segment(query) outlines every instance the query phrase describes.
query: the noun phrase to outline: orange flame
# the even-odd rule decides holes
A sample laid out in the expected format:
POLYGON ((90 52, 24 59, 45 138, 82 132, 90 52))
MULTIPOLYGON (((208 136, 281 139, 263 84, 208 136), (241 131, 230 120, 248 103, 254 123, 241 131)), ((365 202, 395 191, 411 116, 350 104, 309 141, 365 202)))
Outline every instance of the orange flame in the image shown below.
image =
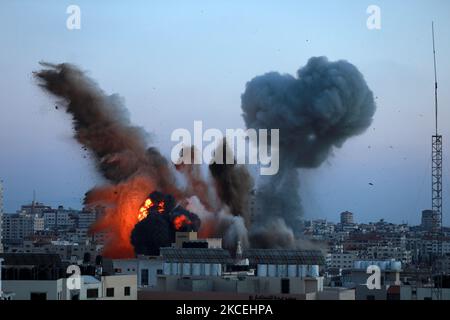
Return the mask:
POLYGON ((177 230, 181 229, 182 226, 186 224, 192 224, 192 223, 185 215, 181 215, 176 217, 175 218, 173 222, 175 229, 177 230))
POLYGON ((147 198, 144 203, 144 205, 140 207, 139 211, 138 220, 141 221, 144 219, 148 216, 148 212, 151 206, 152 208, 153 204, 153 203, 151 199, 149 198, 147 198))
POLYGON ((158 203, 158 207, 157 211, 161 214, 163 214, 165 209, 165 203, 166 202, 162 201, 158 203))
POLYGON ((134 249, 131 244, 130 239, 131 232, 138 221, 138 217, 139 209, 146 200, 148 196, 155 188, 151 178, 144 176, 136 176, 115 185, 107 185, 93 189, 87 194, 85 202, 88 207, 94 208, 98 206, 104 209, 104 213, 96 223, 92 226, 90 230, 92 234, 100 232, 107 232, 107 236, 105 246, 102 253, 104 257, 113 258, 131 258, 135 257, 134 249))

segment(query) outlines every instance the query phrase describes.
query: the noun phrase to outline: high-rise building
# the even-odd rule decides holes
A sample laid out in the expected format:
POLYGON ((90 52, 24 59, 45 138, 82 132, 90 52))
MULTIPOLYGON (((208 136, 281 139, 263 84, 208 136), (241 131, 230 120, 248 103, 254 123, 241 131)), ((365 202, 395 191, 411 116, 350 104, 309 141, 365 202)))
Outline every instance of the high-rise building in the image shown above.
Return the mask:
POLYGON ((95 223, 97 219, 98 213, 96 212, 97 211, 84 209, 84 210, 79 213, 78 218, 78 228, 81 229, 89 229, 91 225, 95 223))
POLYGON ((422 230, 430 232, 436 232, 440 230, 441 224, 441 219, 440 214, 432 210, 423 210, 422 213, 421 226, 422 230))
POLYGON ((2 219, 3 227, 2 225, 3 242, 11 244, 18 244, 23 242, 24 238, 29 236, 34 233, 34 221, 33 216, 28 214, 22 213, 15 214, 3 214, 2 219))
POLYGON ((346 212, 342 212, 340 216, 340 220, 341 224, 345 225, 349 225, 354 223, 353 217, 353 213, 352 213, 348 211, 344 211, 346 212))
POLYGON ((66 209, 60 205, 57 209, 48 209, 43 211, 42 214, 44 221, 45 229, 50 230, 55 230, 59 231, 76 227, 76 222, 75 220, 78 216, 78 211, 71 209, 66 209))

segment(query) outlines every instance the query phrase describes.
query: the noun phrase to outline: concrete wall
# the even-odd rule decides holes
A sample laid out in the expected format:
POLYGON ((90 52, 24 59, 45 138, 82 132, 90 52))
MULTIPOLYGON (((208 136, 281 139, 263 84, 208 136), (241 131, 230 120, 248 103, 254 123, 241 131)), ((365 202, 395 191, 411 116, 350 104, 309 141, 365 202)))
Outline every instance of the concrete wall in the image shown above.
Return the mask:
POLYGON ((170 275, 168 276, 162 276, 158 277, 158 284, 155 289, 158 291, 194 291, 229 292, 255 294, 269 294, 276 295, 282 293, 282 280, 289 280, 289 294, 294 294, 299 295, 303 294, 314 293, 323 290, 323 277, 313 278, 307 278, 303 279, 296 277, 290 278, 268 277, 246 277, 242 279, 227 277, 183 277, 170 275))
MULTIPOLYGON (((418 288, 416 289, 416 293, 417 294, 413 295, 413 288, 410 286, 401 286, 400 289, 400 300, 423 300, 432 298, 432 300, 437 300, 438 298, 435 291, 430 288, 418 288)), ((450 290, 449 288, 446 288, 442 289, 442 300, 450 300, 450 290)))
POLYGON ((137 275, 115 275, 113 276, 106 276, 102 277, 102 293, 101 295, 103 300, 137 300, 137 275), (114 297, 107 297, 107 288, 114 288, 114 297), (130 287, 130 296, 125 296, 124 291, 125 293, 125 287, 130 287))
POLYGON ((9 292, 15 293, 14 300, 30 300, 31 293, 46 293, 47 300, 62 300, 66 298, 63 292, 63 279, 59 279, 57 280, 51 280, 47 281, 43 280, 3 280, 2 283, 4 291, 9 292))

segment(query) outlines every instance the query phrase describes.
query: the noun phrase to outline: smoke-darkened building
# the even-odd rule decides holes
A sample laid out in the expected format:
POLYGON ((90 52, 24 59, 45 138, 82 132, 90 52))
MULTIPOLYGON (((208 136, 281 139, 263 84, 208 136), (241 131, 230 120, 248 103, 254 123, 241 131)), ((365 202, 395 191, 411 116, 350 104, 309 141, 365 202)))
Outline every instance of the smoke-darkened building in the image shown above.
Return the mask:
POLYGON ((432 210, 423 210, 422 213, 421 226, 422 230, 430 232, 436 232, 440 230, 441 224, 441 218, 440 214, 432 210))
POLYGON ((346 225, 350 225, 354 223, 353 213, 348 211, 344 211, 346 212, 342 212, 340 216, 340 220, 341 224, 346 225))

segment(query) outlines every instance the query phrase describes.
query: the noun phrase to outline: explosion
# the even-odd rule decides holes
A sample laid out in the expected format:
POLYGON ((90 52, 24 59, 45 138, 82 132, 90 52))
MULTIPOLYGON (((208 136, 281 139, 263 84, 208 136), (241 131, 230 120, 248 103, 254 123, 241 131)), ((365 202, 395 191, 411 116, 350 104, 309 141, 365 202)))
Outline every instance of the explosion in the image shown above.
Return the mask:
POLYGON ((141 221, 147 217, 149 209, 153 206, 153 203, 150 198, 147 198, 145 201, 143 206, 139 209, 138 220, 141 221))
MULTIPOLYGON (((364 132, 371 123, 375 110, 373 96, 362 75, 355 66, 345 61, 329 62, 324 56, 309 59, 306 66, 300 69, 296 77, 272 72, 255 78, 248 83, 242 97, 243 118, 248 128, 261 129, 280 129, 280 170, 278 174, 260 179, 256 192, 258 201, 265 210, 250 218, 249 197, 254 187, 253 179, 245 165, 210 163, 208 176, 204 177, 200 165, 179 163, 172 166, 151 143, 148 134, 141 128, 132 125, 122 99, 117 94, 107 95, 83 72, 73 65, 43 63, 44 69, 34 74, 42 88, 59 99, 59 103, 73 119, 74 137, 91 155, 99 172, 107 182, 87 192, 83 203, 88 207, 100 209, 104 214, 91 228, 91 232, 106 232, 108 236, 103 252, 104 256, 114 258, 131 258, 139 254, 158 255, 160 247, 171 246, 177 231, 198 231, 200 237, 221 237, 225 248, 233 252, 238 242, 244 247, 265 248, 290 248, 298 245, 296 228, 302 213, 299 189, 298 168, 315 168, 325 161, 335 148, 341 148, 346 139, 364 132), (175 177, 177 171, 186 179, 186 186, 177 185, 175 177)), ((231 152, 225 140, 217 146, 216 152, 231 152)), ((195 158, 195 147, 190 147, 195 158)))
POLYGON ((175 240, 175 233, 179 231, 183 232, 198 231, 200 226, 201 222, 197 215, 181 207, 171 195, 155 191, 149 195, 139 211, 139 215, 143 214, 145 217, 136 224, 131 233, 131 242, 134 248, 135 254, 158 255, 160 247, 169 247, 175 240))

